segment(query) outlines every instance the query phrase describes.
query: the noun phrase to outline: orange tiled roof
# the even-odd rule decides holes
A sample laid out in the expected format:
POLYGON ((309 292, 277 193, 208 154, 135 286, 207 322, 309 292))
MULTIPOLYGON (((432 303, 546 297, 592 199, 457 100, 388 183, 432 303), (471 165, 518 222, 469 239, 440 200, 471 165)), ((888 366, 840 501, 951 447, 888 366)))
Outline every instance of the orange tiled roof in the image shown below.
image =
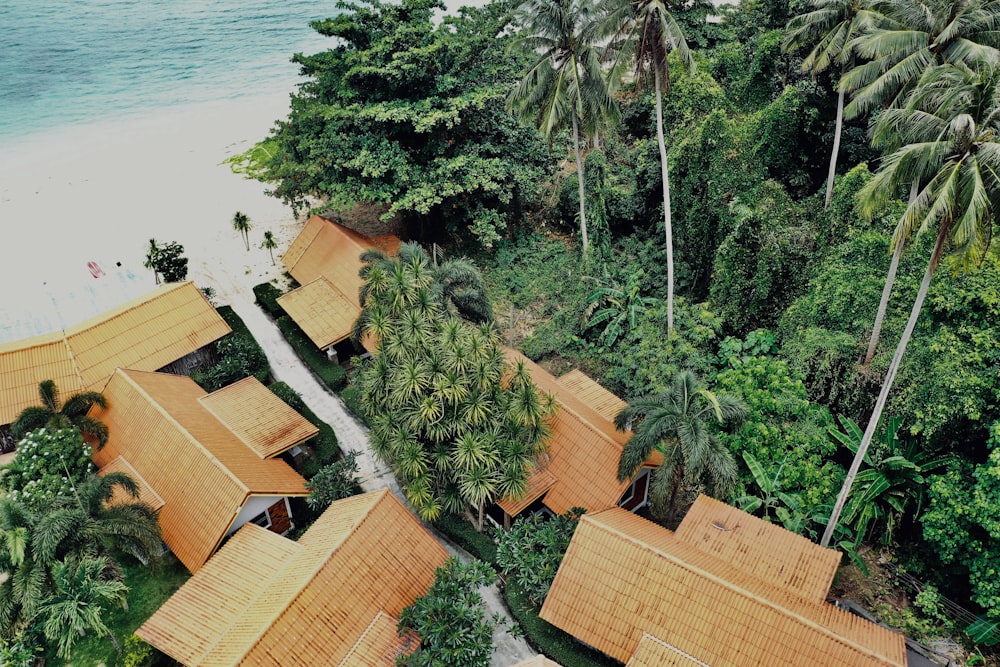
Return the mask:
POLYGON ((225 335, 231 329, 192 282, 165 284, 150 293, 64 331, 0 345, 0 423, 11 423, 23 409, 38 403, 38 384, 47 379, 53 379, 64 396, 82 389, 99 391, 117 366, 150 371, 161 368, 225 335))
POLYGON ((562 666, 542 655, 539 655, 532 658, 520 662, 512 667, 560 667, 562 666))
MULTIPOLYGON (((125 473, 137 484, 139 492, 138 500, 147 504, 155 510, 160 509, 166 503, 148 483, 122 455, 105 464, 98 472, 99 476, 111 473, 125 473)), ((121 492, 117 487, 109 503, 111 505, 126 502, 131 502, 135 500, 129 494, 121 492)))
POLYGON ((197 571, 215 550, 245 503, 252 496, 305 496, 305 481, 281 459, 263 459, 204 406, 200 400, 207 394, 188 377, 159 373, 118 369, 104 389, 109 404, 107 410, 96 406, 90 412, 109 426, 109 442, 93 455, 95 463, 102 468, 119 456, 125 456, 133 467, 165 501, 159 516, 165 542, 190 571, 197 571))
POLYGON ((574 369, 557 378, 557 382, 576 396, 584 403, 592 408, 613 425, 616 416, 629 404, 605 388, 578 369, 574 369))
MULTIPOLYGON (((556 480, 543 499, 543 503, 555 513, 561 514, 574 507, 581 507, 592 512, 615 506, 630 483, 617 481, 617 469, 621 451, 630 434, 617 431, 613 423, 542 368, 516 351, 507 348, 508 359, 513 363, 523 360, 539 390, 555 395, 557 410, 551 422, 551 436, 548 443, 548 462, 542 468, 556 480)), ((656 464, 652 457, 648 464, 656 464)))
POLYGON ((509 515, 513 517, 521 512, 550 489, 557 482, 556 477, 543 466, 537 466, 527 477, 528 488, 524 496, 518 500, 508 499, 501 499, 497 504, 509 515))
POLYGON ((282 262, 301 287, 279 298, 278 302, 319 348, 323 349, 348 337, 361 308, 359 295, 364 282, 359 274, 362 267, 361 254, 370 249, 377 248, 389 254, 395 254, 401 242, 394 236, 368 237, 315 214, 308 221, 282 258, 282 262))
POLYGON ((361 312, 360 307, 347 298, 337 287, 324 277, 320 277, 281 296, 277 300, 280 305, 319 349, 325 349, 349 337, 354 324, 361 312))
POLYGON ((740 570, 813 602, 820 603, 825 601, 841 560, 839 551, 824 548, 803 537, 702 494, 691 507, 675 533, 678 538, 732 565, 740 570))
POLYGON ((379 610, 371 623, 338 667, 394 667, 397 656, 410 653, 419 646, 419 637, 411 631, 401 638, 397 631, 397 619, 379 610))
POLYGON ((191 666, 268 665, 288 667, 341 664, 352 652, 365 651, 367 655, 388 655, 400 640, 388 631, 392 618, 430 588, 435 570, 447 558, 447 553, 395 496, 385 489, 335 502, 296 543, 249 524, 243 527, 205 566, 177 591, 135 634, 182 663, 191 666))
POLYGON ((673 533, 617 507, 582 517, 540 614, 542 618, 620 661, 629 660, 646 632, 680 651, 714 667, 746 666, 797 667, 803 665, 902 666, 906 664, 904 637, 826 603, 815 603, 744 571, 679 538, 673 533))
POLYGON ((627 663, 625 667, 704 667, 706 663, 700 661, 688 655, 666 643, 648 634, 644 634, 635 651, 627 663))
POLYGON ((225 424, 249 447, 261 458, 270 458, 304 442, 318 433, 318 428, 308 421, 255 378, 251 376, 202 397, 198 401, 220 421, 225 424))

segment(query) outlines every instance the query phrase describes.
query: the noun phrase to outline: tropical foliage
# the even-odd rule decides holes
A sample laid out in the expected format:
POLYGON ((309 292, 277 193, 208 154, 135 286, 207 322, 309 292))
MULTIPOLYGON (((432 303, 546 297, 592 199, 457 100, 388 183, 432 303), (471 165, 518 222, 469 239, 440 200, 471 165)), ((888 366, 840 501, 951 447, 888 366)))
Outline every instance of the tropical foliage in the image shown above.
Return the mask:
POLYGON ((581 508, 573 508, 564 514, 550 517, 537 513, 518 518, 509 530, 498 530, 496 559, 502 573, 513 581, 526 594, 536 607, 540 607, 544 601, 581 516, 585 511, 581 508))
POLYGON ((107 427, 101 421, 88 415, 90 408, 94 406, 107 407, 105 398, 100 392, 88 391, 74 393, 65 402, 61 402, 58 388, 53 380, 45 380, 39 384, 40 406, 33 406, 23 409, 11 426, 12 436, 16 439, 21 439, 30 431, 44 427, 53 430, 76 428, 85 436, 94 440, 100 449, 107 441, 108 434, 107 427))
POLYGON ((19 442, 17 452, 12 462, 0 469, 0 485, 11 499, 33 506, 43 506, 58 498, 70 497, 82 482, 97 471, 91 459, 93 452, 91 445, 85 442, 80 431, 73 427, 55 430, 44 427, 29 433, 19 442))

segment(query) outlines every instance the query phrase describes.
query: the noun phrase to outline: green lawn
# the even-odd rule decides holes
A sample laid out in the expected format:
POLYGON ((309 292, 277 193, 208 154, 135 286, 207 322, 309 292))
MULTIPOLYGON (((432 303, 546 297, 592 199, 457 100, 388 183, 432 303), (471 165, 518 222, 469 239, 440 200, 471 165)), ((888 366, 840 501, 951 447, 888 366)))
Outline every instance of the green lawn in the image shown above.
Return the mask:
MULTIPOLYGON (((149 566, 131 565, 124 566, 126 582, 130 589, 128 596, 128 610, 114 609, 108 613, 107 623, 121 643, 158 609, 161 604, 189 578, 189 572, 172 554, 168 554, 149 566)), ((101 664, 111 667, 121 665, 115 650, 108 637, 88 636, 77 644, 69 661, 62 663, 56 658, 54 649, 46 655, 47 662, 54 665, 63 664, 79 667, 94 667, 101 664)))

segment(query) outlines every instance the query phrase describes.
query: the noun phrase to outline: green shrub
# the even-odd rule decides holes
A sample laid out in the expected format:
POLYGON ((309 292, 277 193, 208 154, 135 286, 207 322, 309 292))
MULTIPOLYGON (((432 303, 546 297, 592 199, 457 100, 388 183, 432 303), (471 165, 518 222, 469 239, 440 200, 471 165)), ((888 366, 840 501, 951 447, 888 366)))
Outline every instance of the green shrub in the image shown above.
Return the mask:
POLYGON ((284 382, 275 382, 269 386, 271 391, 298 412, 308 421, 319 429, 319 433, 311 439, 303 444, 303 448, 308 448, 312 455, 305 458, 302 465, 302 475, 308 479, 315 475, 322 467, 333 463, 341 459, 343 455, 340 449, 337 437, 333 429, 323 421, 307 406, 298 393, 284 382))
POLYGON ((460 547, 472 555, 495 568, 497 564, 496 553, 496 545, 489 535, 476 531, 473 525, 461 517, 451 514, 443 514, 433 525, 443 534, 460 547))
POLYGON ((123 667, 149 667, 153 664, 154 656, 154 650, 152 646, 133 634, 128 636, 124 642, 124 651, 122 655, 122 663, 123 667))
POLYGON ((339 364, 329 359, 324 351, 318 349, 315 345, 295 323, 288 315, 277 318, 276 324, 283 335, 302 360, 323 383, 332 390, 336 391, 345 386, 347 381, 346 372, 339 364))
POLYGON ((284 315, 284 311, 277 301, 278 297, 282 296, 281 290, 271 283, 268 282, 256 285, 252 288, 255 296, 255 302, 268 314, 275 319, 284 315))
POLYGON ((349 385, 340 390, 340 396, 348 410, 352 413, 364 423, 368 425, 367 418, 361 400, 361 395, 359 389, 353 385, 349 385))
POLYGON ((508 580, 504 587, 504 594, 510 611, 523 630, 530 644, 542 653, 565 667, 613 667, 620 664, 607 656, 580 643, 571 636, 540 618, 525 593, 512 580, 508 580))
POLYGON ((215 349, 220 358, 218 362, 212 366, 198 370, 191 375, 192 379, 208 392, 212 392, 251 375, 262 382, 266 381, 270 373, 268 362, 263 350, 237 314, 228 305, 216 309, 233 330, 215 343, 215 349))

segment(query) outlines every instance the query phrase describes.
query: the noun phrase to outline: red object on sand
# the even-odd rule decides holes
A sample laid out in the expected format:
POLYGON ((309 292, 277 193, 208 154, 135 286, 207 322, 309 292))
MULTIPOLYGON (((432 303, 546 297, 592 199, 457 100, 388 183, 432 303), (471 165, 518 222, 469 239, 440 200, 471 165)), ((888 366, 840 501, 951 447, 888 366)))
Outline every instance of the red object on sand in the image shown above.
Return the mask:
POLYGON ((97 263, 93 261, 87 262, 87 266, 90 272, 95 279, 101 276, 105 275, 105 273, 97 263))

